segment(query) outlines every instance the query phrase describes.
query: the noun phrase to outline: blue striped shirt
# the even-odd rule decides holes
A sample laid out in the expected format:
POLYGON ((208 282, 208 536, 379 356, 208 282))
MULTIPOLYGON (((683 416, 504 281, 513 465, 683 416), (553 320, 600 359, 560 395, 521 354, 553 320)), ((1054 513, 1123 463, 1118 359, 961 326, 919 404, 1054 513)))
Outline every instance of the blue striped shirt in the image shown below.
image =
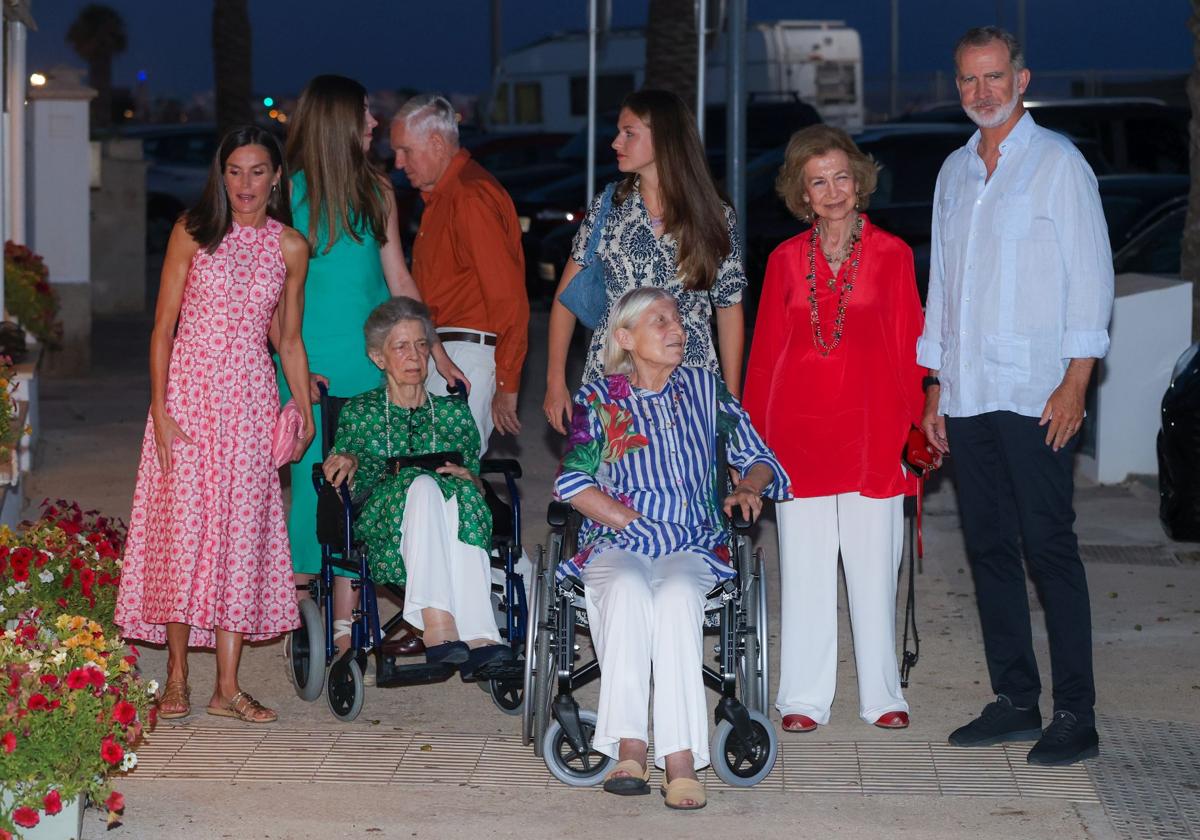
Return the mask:
POLYGON ((579 541, 581 551, 561 563, 559 574, 579 574, 585 564, 602 551, 620 548, 657 558, 687 548, 705 555, 719 580, 733 576, 726 526, 717 489, 717 435, 724 436, 728 462, 744 474, 759 462, 770 467, 775 477, 763 494, 776 499, 789 499, 789 480, 783 468, 752 425, 746 412, 715 375, 701 368, 678 367, 660 393, 632 387, 625 375, 614 375, 584 385, 576 395, 569 447, 555 485, 556 497, 565 501, 594 486, 640 513, 641 517, 619 531, 585 518, 579 541))

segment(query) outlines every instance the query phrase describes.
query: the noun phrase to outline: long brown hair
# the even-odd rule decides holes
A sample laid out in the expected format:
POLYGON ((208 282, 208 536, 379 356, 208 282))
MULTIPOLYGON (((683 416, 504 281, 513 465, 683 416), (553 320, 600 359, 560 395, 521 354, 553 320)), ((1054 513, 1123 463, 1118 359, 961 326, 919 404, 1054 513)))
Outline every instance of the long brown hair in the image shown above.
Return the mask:
POLYGON ((266 207, 267 215, 288 226, 292 224, 287 171, 278 140, 270 132, 256 126, 247 125, 232 129, 224 135, 213 158, 205 187, 198 203, 185 214, 184 221, 186 230, 201 247, 211 254, 216 250, 232 225, 232 212, 224 182, 224 170, 229 157, 239 147, 258 144, 267 150, 274 169, 280 173, 278 188, 272 190, 266 207))
MULTIPOLYGON (((728 226, 721 198, 711 175, 692 112, 680 97, 670 91, 646 89, 627 94, 621 107, 631 111, 650 127, 663 209, 663 231, 672 234, 678 243, 678 273, 683 277, 684 287, 690 290, 712 289, 719 266, 731 250, 728 226)), ((614 197, 619 204, 635 189, 636 175, 630 174, 619 184, 614 197)))
POLYGON ((343 233, 361 244, 362 238, 354 228, 361 226, 380 243, 386 241, 387 200, 379 178, 362 149, 362 137, 365 129, 364 108, 366 89, 355 80, 335 75, 321 75, 313 78, 302 92, 289 129, 286 156, 291 172, 304 172, 309 210, 308 240, 311 253, 315 254, 320 233, 325 232, 325 254, 343 233))

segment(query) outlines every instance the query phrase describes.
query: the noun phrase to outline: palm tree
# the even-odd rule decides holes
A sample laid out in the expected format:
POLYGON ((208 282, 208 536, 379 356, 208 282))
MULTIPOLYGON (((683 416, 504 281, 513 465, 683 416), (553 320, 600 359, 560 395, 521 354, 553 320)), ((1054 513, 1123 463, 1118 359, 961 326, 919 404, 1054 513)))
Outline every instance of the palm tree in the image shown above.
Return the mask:
POLYGON ((89 84, 97 90, 98 94, 91 104, 91 118, 93 126, 102 128, 110 125, 112 121, 112 60, 114 56, 125 51, 128 43, 123 19, 113 8, 100 4, 89 4, 83 8, 68 30, 66 40, 87 64, 89 84))
POLYGON ((251 58, 252 50, 252 36, 246 0, 213 0, 212 41, 214 66, 217 132, 222 133, 231 127, 253 123, 254 119, 251 104, 252 72, 251 58))
POLYGON ((1183 278, 1193 282, 1193 310, 1192 323, 1194 339, 1200 338, 1200 0, 1192 0, 1192 14, 1189 20, 1189 27, 1193 35, 1193 46, 1195 63, 1187 83, 1188 100, 1191 108, 1190 141, 1191 184, 1188 210, 1183 236, 1181 273, 1183 278))
POLYGON ((689 106, 693 106, 696 99, 697 71, 697 37, 694 0, 649 0, 646 31, 645 87, 669 90, 679 95, 689 106))

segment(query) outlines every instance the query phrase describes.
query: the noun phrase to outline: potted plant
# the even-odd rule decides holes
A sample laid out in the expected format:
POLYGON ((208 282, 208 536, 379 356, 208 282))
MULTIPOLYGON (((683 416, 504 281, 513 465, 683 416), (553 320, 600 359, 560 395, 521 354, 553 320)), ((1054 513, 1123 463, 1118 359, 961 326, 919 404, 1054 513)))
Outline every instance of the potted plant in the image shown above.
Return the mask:
POLYGON ((41 344, 52 349, 60 347, 62 335, 62 325, 57 319, 59 305, 57 296, 48 280, 48 270, 41 256, 33 252, 25 246, 8 241, 5 245, 4 288, 4 307, 41 344))
POLYGON ((115 637, 118 633, 113 618, 120 577, 120 553, 125 535, 124 523, 100 516, 96 511, 83 511, 76 502, 43 500, 40 519, 24 524, 16 531, 0 526, 0 626, 34 610, 50 616, 65 613, 84 616, 100 625, 105 635, 115 637))
POLYGON ((0 634, 0 765, 0 840, 41 828, 40 837, 78 837, 85 799, 108 808, 110 826, 124 808, 123 796, 111 789, 110 776, 132 769, 138 761, 133 751, 142 737, 143 721, 152 725, 152 704, 157 685, 142 681, 136 670, 136 650, 104 632, 99 624, 81 615, 62 614, 51 620, 35 616, 0 634), (46 828, 59 828, 60 834, 46 834, 46 828))
MULTIPOLYGON (((9 357, 0 354, 0 473, 6 465, 14 465, 13 454, 23 431, 17 427, 17 415, 16 404, 12 397, 12 392, 15 386, 14 378, 15 370, 9 357)), ((8 476, 11 480, 16 473, 8 476)))

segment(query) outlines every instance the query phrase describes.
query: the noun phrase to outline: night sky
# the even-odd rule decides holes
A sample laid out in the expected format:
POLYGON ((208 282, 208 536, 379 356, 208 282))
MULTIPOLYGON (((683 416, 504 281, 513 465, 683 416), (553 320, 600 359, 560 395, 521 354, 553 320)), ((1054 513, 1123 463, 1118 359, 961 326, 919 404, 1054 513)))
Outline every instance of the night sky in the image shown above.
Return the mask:
MULTIPOLYGON (((296 93, 316 73, 335 72, 358 78, 370 91, 405 87, 467 93, 485 93, 490 83, 489 0, 355 0, 339 3, 310 0, 250 0, 254 47, 254 88, 259 95, 285 96, 296 93)), ((1028 0, 1027 58, 1036 80, 1037 71, 1087 68, 1186 71, 1192 64, 1192 40, 1186 24, 1190 11, 1189 0, 1028 0)), ((114 85, 131 87, 139 70, 147 71, 152 96, 187 96, 212 89, 210 37, 211 3, 206 0, 108 0, 124 18, 130 46, 114 63, 114 85)), ((956 37, 969 26, 997 21, 1016 29, 1017 0, 901 0, 901 73, 916 74, 949 68, 949 52, 956 37)), ((750 20, 842 18, 862 34, 867 87, 885 85, 890 61, 890 0, 748 0, 750 20)), ((507 51, 558 31, 584 28, 587 4, 582 0, 503 0, 503 40, 507 51)), ((40 30, 29 35, 29 70, 34 71, 60 63, 83 64, 64 40, 67 28, 87 0, 34 0, 33 9, 40 30)), ((646 0, 614 0, 613 25, 636 26, 644 24, 646 0)))

